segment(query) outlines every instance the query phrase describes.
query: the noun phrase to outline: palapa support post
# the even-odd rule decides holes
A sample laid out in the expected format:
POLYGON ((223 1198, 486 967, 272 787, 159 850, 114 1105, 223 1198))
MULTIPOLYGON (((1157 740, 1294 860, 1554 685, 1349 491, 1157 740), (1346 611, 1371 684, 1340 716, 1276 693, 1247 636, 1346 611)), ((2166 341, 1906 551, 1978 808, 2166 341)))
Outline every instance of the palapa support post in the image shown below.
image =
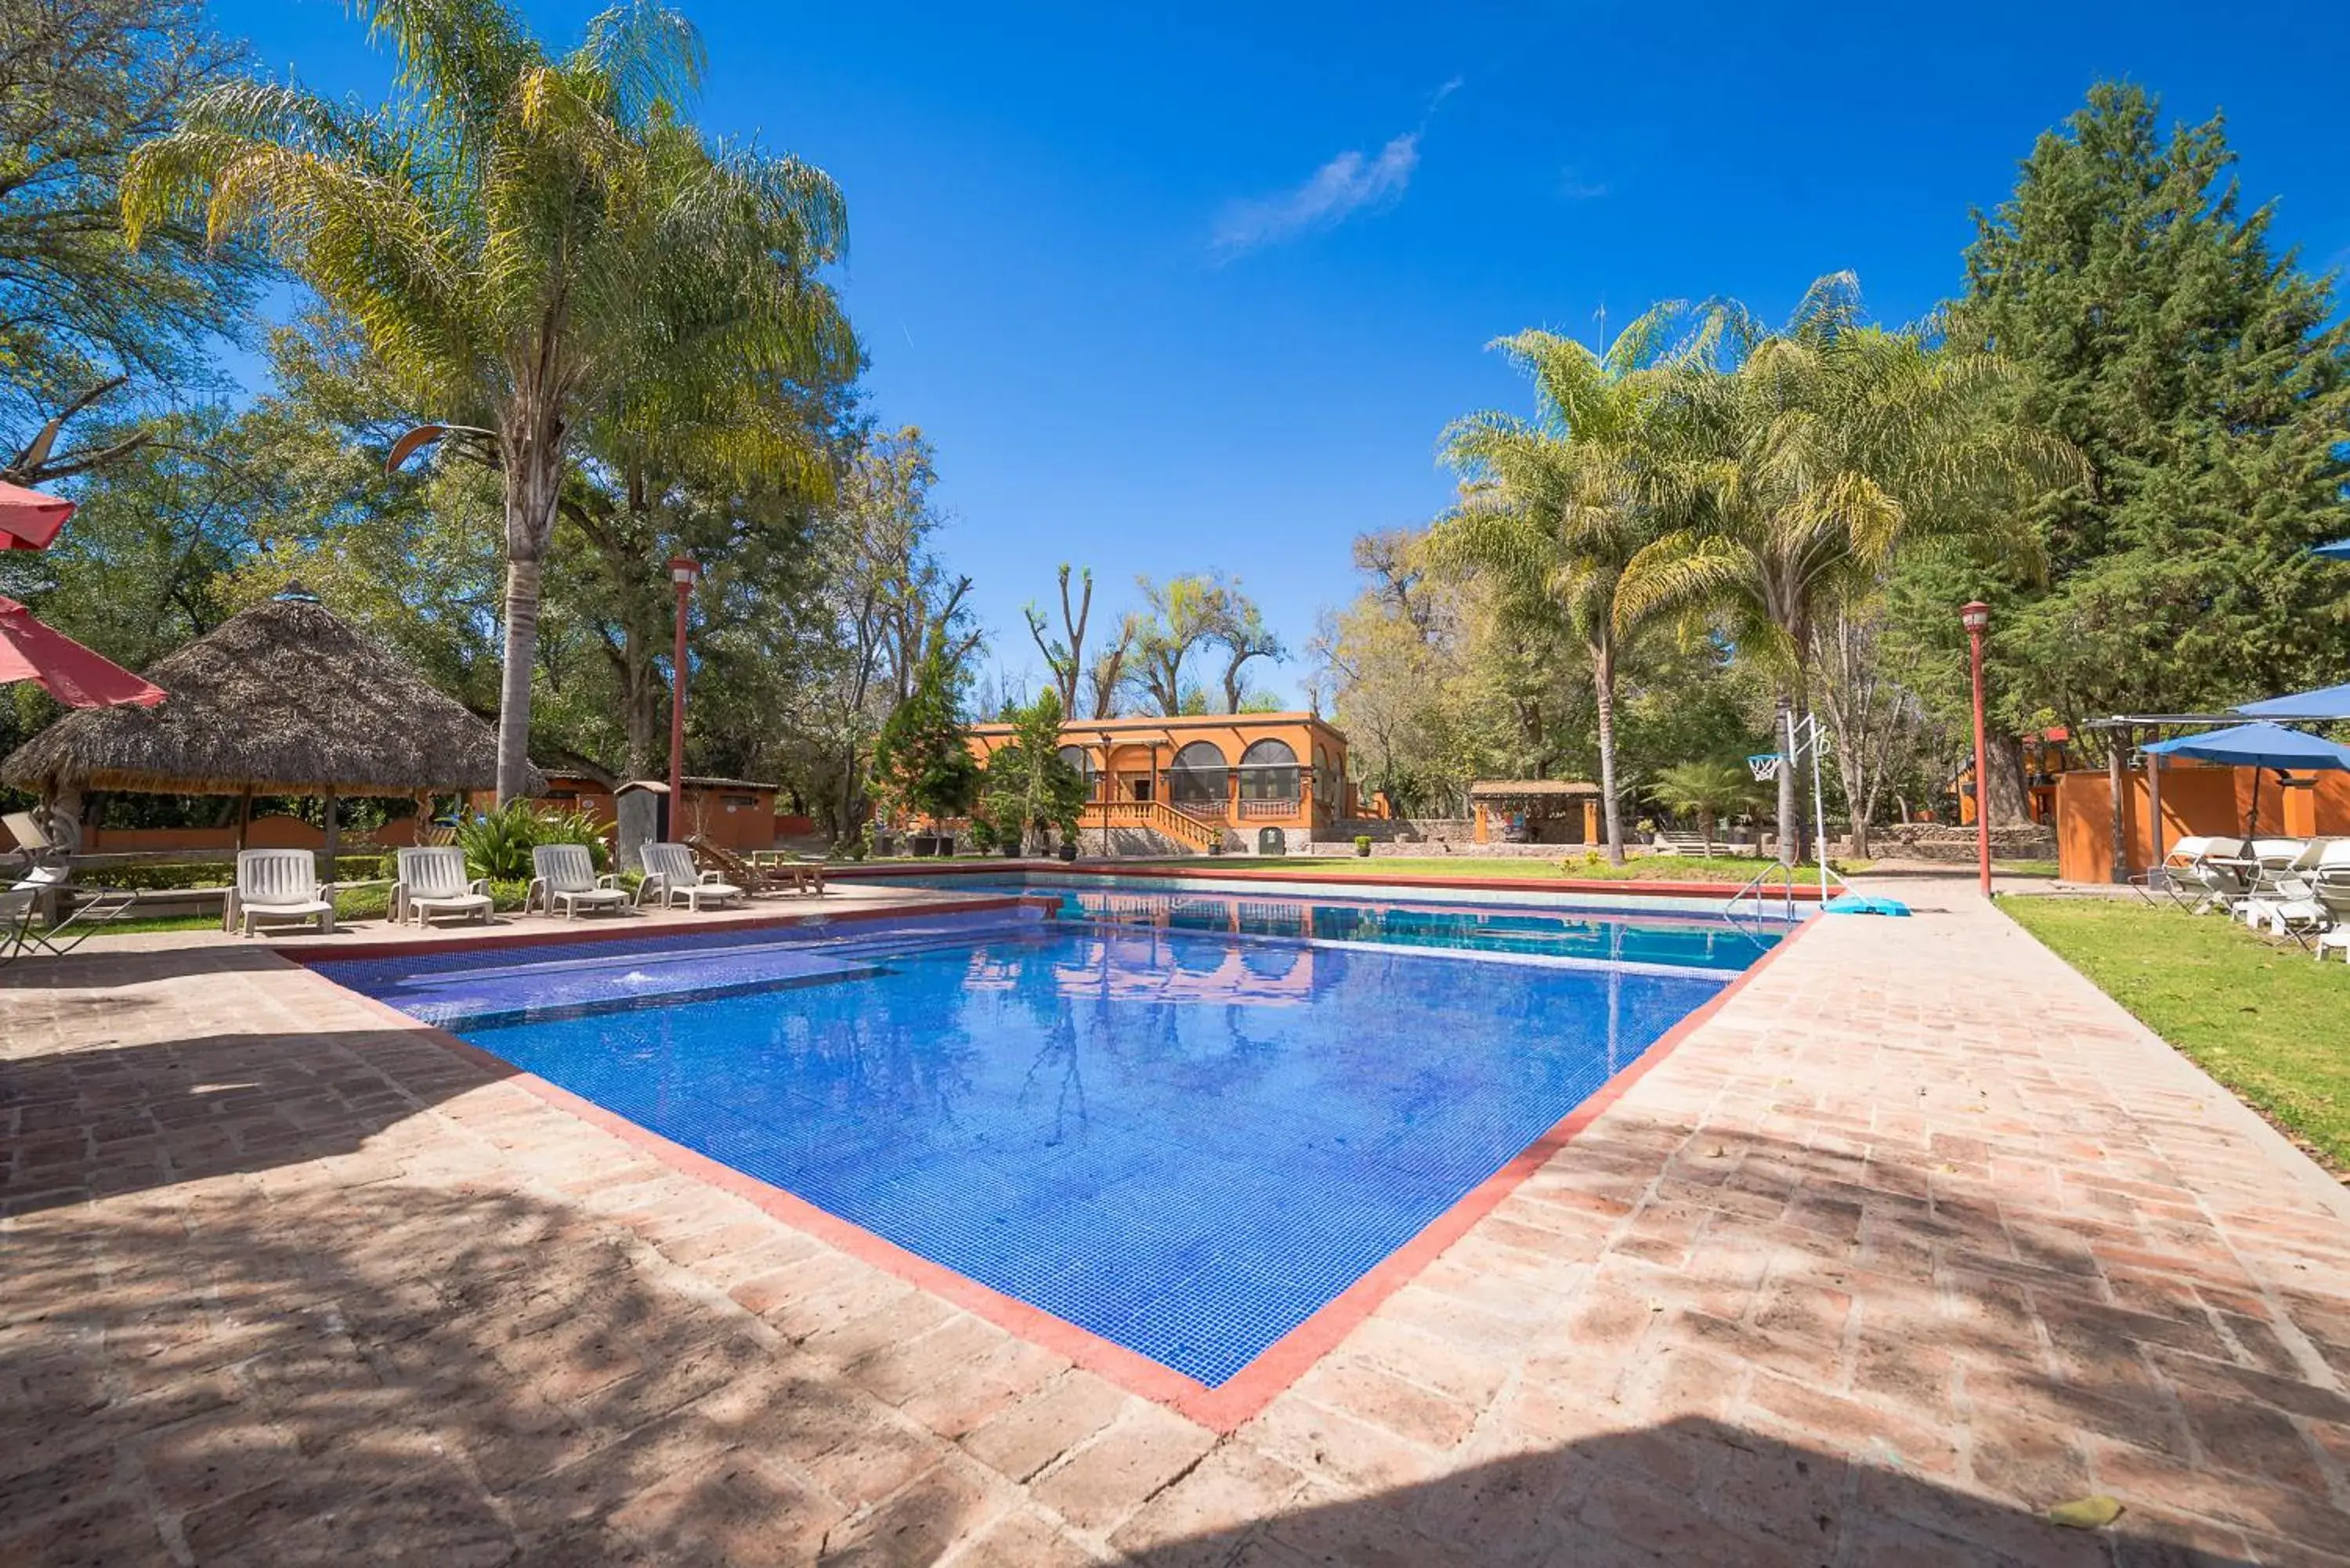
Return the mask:
MULTIPOLYGON (((2128 881, 2126 815, 2127 801, 2126 793, 2127 783, 2126 753, 2134 737, 2134 727, 2125 726, 2116 731, 2109 745, 2109 783, 2112 808, 2110 853, 2111 858, 2111 881, 2119 886, 2128 881)), ((1979 779, 1977 795, 1979 814, 1981 809, 1983 792, 1979 779)))
POLYGON ((248 788, 240 792, 234 842, 235 850, 241 854, 248 846, 248 839, 253 795, 252 790, 248 788))
POLYGON ((336 877, 336 864, 338 857, 338 797, 336 792, 328 789, 323 796, 324 837, 323 852, 324 865, 319 876, 320 882, 332 883, 336 877))

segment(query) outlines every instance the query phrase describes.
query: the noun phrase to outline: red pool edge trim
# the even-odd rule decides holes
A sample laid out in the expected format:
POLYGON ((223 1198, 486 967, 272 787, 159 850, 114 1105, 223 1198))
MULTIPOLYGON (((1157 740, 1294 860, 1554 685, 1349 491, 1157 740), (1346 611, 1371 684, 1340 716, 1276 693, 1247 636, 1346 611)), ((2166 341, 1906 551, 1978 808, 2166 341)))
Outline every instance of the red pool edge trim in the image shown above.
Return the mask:
POLYGON ((799 925, 895 919, 929 912, 975 913, 1035 906, 1049 913, 1060 908, 1059 898, 1040 894, 957 895, 952 902, 924 902, 833 909, 797 906, 737 910, 688 921, 640 925, 629 920, 598 920, 552 930, 500 930, 494 927, 436 928, 446 934, 391 941, 341 942, 329 936, 274 940, 266 949, 307 968, 317 963, 559 945, 633 938, 661 938, 766 929, 799 925))
MULTIPOLYGON (((1161 866, 1125 866, 1114 861, 1063 863, 1006 860, 1000 863, 952 862, 926 867, 914 862, 880 867, 868 865, 830 867, 828 874, 839 881, 859 881, 905 875, 982 876, 1017 872, 1143 878, 1254 881, 1279 884, 1313 883, 1341 888, 1358 883, 1366 888, 1405 888, 1523 893, 1560 892, 1711 898, 1727 904, 1740 894, 1742 885, 1721 881, 1679 881, 1572 878, 1436 877, 1407 875, 1372 877, 1342 872, 1317 874, 1305 869, 1222 868, 1209 861, 1197 869, 1161 866)), ((1820 901, 1817 885, 1798 884, 1793 889, 1796 901, 1820 901)), ((1785 886, 1775 885, 1766 891, 1772 900, 1783 900, 1785 886)))
MULTIPOLYGON (((360 992, 337 988, 409 1033, 420 1035, 678 1172, 739 1198, 796 1230, 931 1293, 1141 1397, 1159 1403, 1219 1433, 1232 1433, 1260 1413, 1395 1293, 1461 1239, 1707 1022, 1811 927, 1807 920, 1668 1031, 1549 1130, 1221 1386, 1212 1388, 1118 1344, 917 1254, 781 1189, 682 1146, 454 1035, 360 992)), ((540 945, 519 938, 504 944, 460 940, 448 946, 540 945)), ((399 953, 428 950, 442 944, 411 943, 391 949, 399 953)), ((1024 900, 1004 898, 986 907, 1006 907, 1024 900)))

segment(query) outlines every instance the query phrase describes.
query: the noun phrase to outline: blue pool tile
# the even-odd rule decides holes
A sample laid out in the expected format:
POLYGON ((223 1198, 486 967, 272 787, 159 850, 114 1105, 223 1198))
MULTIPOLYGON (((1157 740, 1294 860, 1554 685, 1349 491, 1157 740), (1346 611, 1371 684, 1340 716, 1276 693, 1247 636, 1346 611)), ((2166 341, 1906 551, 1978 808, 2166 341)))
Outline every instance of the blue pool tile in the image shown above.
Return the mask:
POLYGON ((901 933, 872 925, 321 964, 342 982, 442 1018, 478 1045, 698 1151, 1211 1386, 1223 1383, 1509 1161, 1725 982, 1740 947, 1719 932, 1530 913, 1519 919, 1313 906, 1189 897, 1138 906, 1182 920, 1145 929, 1026 919, 928 917, 901 933), (1630 968, 1524 962, 1531 947, 1553 958, 1639 953, 1630 968), (1310 945, 1294 933, 1328 924, 1349 946, 1310 945), (1466 956, 1474 941, 1503 941, 1504 962, 1466 956))

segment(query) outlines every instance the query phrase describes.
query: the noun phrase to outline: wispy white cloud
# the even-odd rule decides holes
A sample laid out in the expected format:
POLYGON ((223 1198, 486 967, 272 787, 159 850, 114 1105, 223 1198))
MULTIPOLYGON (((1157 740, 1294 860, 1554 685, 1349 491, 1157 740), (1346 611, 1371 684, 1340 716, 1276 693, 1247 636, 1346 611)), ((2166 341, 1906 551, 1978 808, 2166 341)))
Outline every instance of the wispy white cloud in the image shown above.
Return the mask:
POLYGON ((1605 183, 1590 180, 1582 175, 1575 166, 1570 165, 1562 169, 1558 188, 1559 194, 1565 200, 1575 202, 1601 199, 1609 194, 1609 187, 1605 183))
POLYGON ((1211 248, 1221 261, 1339 225, 1358 213, 1385 210, 1401 199, 1419 162, 1419 142, 1435 111, 1464 84, 1456 76, 1441 85, 1430 99, 1418 126, 1388 140, 1375 155, 1351 149, 1332 158, 1298 186, 1276 195, 1232 202, 1219 216, 1211 239, 1211 248))
POLYGON ((1374 157, 1351 149, 1328 161, 1301 185, 1280 195, 1230 203, 1216 223, 1211 248, 1227 258, 1338 225, 1356 213, 1389 207, 1401 197, 1419 162, 1418 130, 1393 137, 1374 157))

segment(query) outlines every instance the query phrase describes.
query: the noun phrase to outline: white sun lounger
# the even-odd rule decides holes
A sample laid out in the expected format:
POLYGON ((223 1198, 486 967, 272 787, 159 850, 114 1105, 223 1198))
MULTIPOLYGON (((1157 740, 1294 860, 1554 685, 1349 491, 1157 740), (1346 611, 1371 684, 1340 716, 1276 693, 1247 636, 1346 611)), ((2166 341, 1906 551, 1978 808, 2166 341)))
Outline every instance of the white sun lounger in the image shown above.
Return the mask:
POLYGON ((535 878, 527 890, 524 908, 525 915, 535 907, 552 916, 559 904, 565 919, 574 919, 579 909, 622 911, 628 898, 614 874, 597 875, 589 848, 582 844, 540 845, 533 849, 535 878))
POLYGON ((230 891, 224 913, 224 928, 250 937, 263 921, 316 925, 323 935, 334 931, 334 884, 317 881, 313 852, 304 849, 247 849, 238 853, 235 887, 230 891))
POLYGON ((2329 840, 2255 840, 2251 856, 2258 867, 2236 910, 2250 929, 2265 929, 2280 937, 2320 929, 2330 922, 2324 907, 2317 901, 2310 879, 2329 846, 2329 840))
POLYGON ((395 923, 405 923, 412 913, 420 926, 428 925, 433 915, 457 915, 491 924, 494 909, 487 879, 468 879, 463 851, 452 846, 400 847, 396 853, 399 877, 392 890, 392 914, 395 923))
POLYGON ((2324 911, 2328 925, 2315 937, 2314 954, 2322 961, 2329 950, 2339 950, 2350 961, 2350 840, 2335 840, 2325 845, 2308 877, 2312 896, 2324 911))
POLYGON ((700 872, 688 846, 672 843, 646 844, 640 851, 646 877, 638 893, 639 905, 650 899, 667 908, 681 900, 698 913, 706 904, 722 904, 745 898, 743 890, 723 881, 719 872, 700 872))
POLYGON ((36 951, 59 956, 72 950, 98 928, 125 915, 133 907, 134 896, 126 890, 80 888, 70 883, 68 867, 56 861, 36 862, 14 886, 0 890, 0 965, 36 951), (35 922, 57 908, 55 900, 64 895, 75 895, 84 899, 71 914, 39 926, 35 922))
POLYGON ((2201 914, 2216 909, 2231 913, 2248 890, 2248 874, 2252 867, 2244 857, 2245 846, 2242 840, 2225 837, 2212 837, 2204 842, 2201 853, 2185 866, 2182 880, 2190 897, 2198 900, 2191 905, 2191 913, 2201 914))

